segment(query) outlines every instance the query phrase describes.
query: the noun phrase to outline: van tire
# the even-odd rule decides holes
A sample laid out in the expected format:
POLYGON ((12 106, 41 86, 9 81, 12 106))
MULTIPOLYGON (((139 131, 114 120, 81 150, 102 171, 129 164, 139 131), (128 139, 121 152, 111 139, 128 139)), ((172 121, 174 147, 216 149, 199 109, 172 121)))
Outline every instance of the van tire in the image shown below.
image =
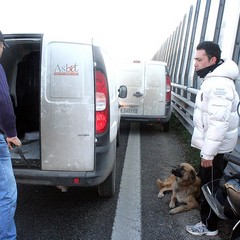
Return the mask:
POLYGON ((113 167, 113 168, 111 172, 104 182, 99 185, 98 188, 98 193, 100 197, 112 197, 115 193, 115 188, 116 172, 116 160, 113 167))
POLYGON ((162 131, 165 132, 169 132, 170 130, 170 122, 165 122, 167 123, 162 124, 162 131))

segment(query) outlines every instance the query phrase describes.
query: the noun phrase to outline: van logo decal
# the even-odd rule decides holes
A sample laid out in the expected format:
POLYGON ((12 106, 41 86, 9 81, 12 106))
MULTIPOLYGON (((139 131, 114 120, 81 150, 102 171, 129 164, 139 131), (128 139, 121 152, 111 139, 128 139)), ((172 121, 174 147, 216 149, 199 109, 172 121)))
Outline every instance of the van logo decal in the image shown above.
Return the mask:
POLYGON ((56 67, 54 71, 54 75, 72 75, 76 76, 79 75, 78 69, 78 65, 76 63, 73 65, 69 65, 67 64, 62 66, 58 65, 56 67))

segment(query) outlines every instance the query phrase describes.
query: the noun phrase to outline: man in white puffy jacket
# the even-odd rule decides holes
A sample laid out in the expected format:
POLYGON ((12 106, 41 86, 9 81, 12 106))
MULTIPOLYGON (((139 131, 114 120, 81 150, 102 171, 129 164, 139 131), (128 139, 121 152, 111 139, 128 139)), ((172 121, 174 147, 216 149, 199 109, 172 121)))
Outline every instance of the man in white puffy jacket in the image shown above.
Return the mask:
MULTIPOLYGON (((202 186, 208 182, 222 177, 226 162, 223 158, 224 153, 231 152, 235 147, 238 137, 238 126, 239 118, 237 112, 237 106, 239 101, 239 97, 236 91, 234 82, 240 73, 237 64, 230 60, 221 61, 221 51, 218 45, 210 41, 206 41, 199 44, 195 55, 195 69, 198 76, 204 80, 196 97, 195 107, 193 120, 194 124, 194 130, 191 145, 200 150, 200 161, 199 174, 202 186)), ((194 235, 201 235, 214 236, 218 234, 217 223, 218 218, 208 204, 203 195, 200 212, 201 218, 201 222, 194 225, 188 225, 185 230, 194 235)))

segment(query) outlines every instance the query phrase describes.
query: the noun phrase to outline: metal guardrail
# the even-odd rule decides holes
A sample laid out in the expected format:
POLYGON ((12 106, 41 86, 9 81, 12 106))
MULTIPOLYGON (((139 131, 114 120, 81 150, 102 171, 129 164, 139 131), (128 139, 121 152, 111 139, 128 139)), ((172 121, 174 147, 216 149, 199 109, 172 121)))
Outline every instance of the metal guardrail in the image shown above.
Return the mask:
POLYGON ((194 107, 195 103, 192 100, 196 95, 199 90, 197 89, 186 86, 181 85, 179 84, 173 83, 171 84, 172 88, 172 110, 174 114, 189 132, 192 134, 193 130, 193 117, 194 107))

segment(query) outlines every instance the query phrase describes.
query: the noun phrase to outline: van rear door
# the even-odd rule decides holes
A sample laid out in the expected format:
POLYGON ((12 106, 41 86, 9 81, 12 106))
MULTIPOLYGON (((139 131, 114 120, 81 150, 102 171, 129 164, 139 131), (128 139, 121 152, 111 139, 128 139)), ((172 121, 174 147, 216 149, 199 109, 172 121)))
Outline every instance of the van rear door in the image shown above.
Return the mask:
POLYGON ((151 116, 163 116, 165 115, 165 111, 166 87, 166 76, 165 65, 161 64, 160 63, 151 61, 153 62, 148 62, 146 63, 145 74, 145 87, 144 108, 144 115, 151 116))
POLYGON ((42 77, 41 90, 41 148, 42 170, 49 170, 78 171, 90 171, 94 170, 95 148, 95 93, 93 57, 92 48, 91 44, 85 44, 55 41, 48 41, 43 39, 42 68, 41 73, 42 77))
POLYGON ((144 64, 142 63, 130 63, 132 64, 127 64, 123 66, 119 73, 118 80, 119 85, 126 85, 128 89, 128 93, 126 98, 120 100, 121 104, 121 114, 124 115, 143 115, 143 109, 144 87, 144 64))

